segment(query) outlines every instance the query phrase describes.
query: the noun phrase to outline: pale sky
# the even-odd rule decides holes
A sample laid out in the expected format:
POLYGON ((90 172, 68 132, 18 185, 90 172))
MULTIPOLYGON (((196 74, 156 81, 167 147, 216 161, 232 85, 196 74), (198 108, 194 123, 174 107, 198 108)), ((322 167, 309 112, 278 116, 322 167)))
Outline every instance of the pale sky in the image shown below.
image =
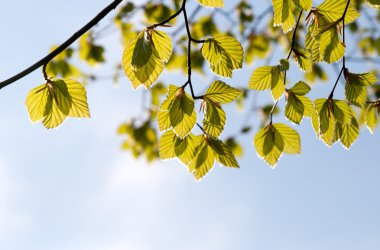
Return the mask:
MULTIPOLYGON (((120 150, 121 139, 116 133, 119 124, 141 111, 134 103, 139 103, 142 90, 134 91, 125 76, 117 89, 110 81, 98 82, 88 87, 87 91, 92 118, 87 120, 69 120, 56 130, 47 130, 40 124, 31 125, 25 105, 25 99, 29 90, 43 83, 43 76, 39 70, 14 84, 0 91, 0 222, 0 249, 9 250, 192 250, 278 250, 371 250, 380 248, 380 223, 379 210, 380 170, 377 156, 380 129, 373 135, 363 128, 359 139, 348 152, 339 145, 328 148, 316 138, 308 119, 299 127, 292 125, 302 135, 302 154, 298 156, 283 156, 274 171, 257 157, 252 143, 255 130, 241 140, 245 147, 245 156, 239 160, 241 168, 237 170, 225 169, 216 166, 200 183, 196 181, 177 160, 149 165, 143 160, 134 160, 129 153, 120 150)), ((45 0, 0 1, 0 80, 4 79, 26 67, 47 53, 51 45, 62 42, 111 1, 45 0)), ((106 75, 121 57, 122 49, 118 36, 110 36, 101 41, 107 47, 107 57, 113 64, 99 68, 99 74, 106 75)), ((330 93, 332 83, 324 83, 313 88, 312 98, 330 93)), ((233 114, 236 109, 229 106, 227 135, 236 128, 233 122, 241 117, 233 114)), ((248 82, 250 70, 242 70, 235 75, 240 85, 248 82)), ((169 77, 172 81, 184 76, 179 74, 169 77)), ((258 8, 265 8, 269 2, 263 1, 258 8)), ((360 70, 360 65, 350 65, 354 70, 360 70)), ((278 122, 291 124, 279 116, 278 122)), ((234 84, 237 80, 231 79, 229 83, 234 84)), ((269 97, 267 92, 262 99, 269 97)))

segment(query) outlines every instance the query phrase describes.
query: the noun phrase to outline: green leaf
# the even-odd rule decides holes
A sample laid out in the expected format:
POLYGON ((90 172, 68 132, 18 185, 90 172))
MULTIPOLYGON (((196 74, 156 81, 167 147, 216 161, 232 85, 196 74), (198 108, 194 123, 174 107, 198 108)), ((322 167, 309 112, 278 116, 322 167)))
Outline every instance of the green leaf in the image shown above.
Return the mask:
POLYGON ((183 139, 179 139, 177 136, 177 140, 175 146, 175 153, 181 162, 187 166, 190 164, 193 159, 197 145, 198 142, 195 136, 191 133, 183 139))
POLYGON ((349 149, 359 136, 359 125, 355 117, 352 117, 351 123, 349 123, 339 124, 339 129, 338 127, 339 133, 339 137, 342 144, 346 149, 349 149))
POLYGON ((68 116, 80 118, 89 118, 90 116, 87 102, 86 91, 81 83, 71 80, 57 80, 55 81, 50 81, 42 85, 31 90, 27 96, 26 103, 32 122, 36 122, 41 120, 44 126, 49 129, 58 127, 66 118, 68 116))
MULTIPOLYGON (((327 22, 334 22, 341 18, 343 15, 347 4, 347 0, 326 0, 319 6, 318 7, 315 11, 318 15, 323 17, 327 22)), ((348 24, 354 22, 360 15, 352 6, 350 3, 345 16, 345 24, 348 24)))
POLYGON ((309 93, 311 89, 309 85, 306 83, 302 81, 298 81, 293 87, 289 89, 291 92, 297 95, 305 95, 309 93))
POLYGON ((203 127, 207 134, 208 134, 216 138, 217 137, 221 134, 224 128, 226 121, 226 115, 224 111, 221 106, 217 103, 214 103, 212 100, 206 99, 204 101, 206 105, 205 110, 205 114, 203 122, 203 127))
POLYGON ((237 89, 232 87, 221 81, 214 81, 208 89, 204 96, 206 98, 211 100, 216 103, 227 103, 231 102, 237 98, 241 95, 241 91, 237 89))
POLYGON ((377 127, 379 119, 378 117, 380 112, 379 103, 372 103, 367 106, 365 113, 365 122, 367 126, 371 133, 373 133, 375 128, 376 127, 377 127))
POLYGON ((209 138, 208 142, 211 148, 212 148, 217 161, 223 166, 228 167, 235 168, 239 168, 239 165, 234 155, 227 145, 220 140, 211 138, 209 138))
POLYGON ((293 12, 293 4, 292 0, 272 0, 272 2, 274 10, 274 26, 281 26, 283 30, 284 34, 292 30, 296 23, 293 12))
POLYGON ((318 34, 318 26, 316 22, 314 22, 308 27, 307 31, 308 30, 305 38, 305 42, 306 50, 310 52, 311 54, 311 58, 312 62, 318 62, 322 61, 323 58, 321 57, 320 50, 320 44, 318 34))
POLYGON ((309 51, 302 49, 294 49, 294 56, 297 63, 301 70, 305 72, 311 72, 312 70, 312 61, 311 54, 309 51))
POLYGON ((138 35, 138 37, 127 46, 123 54, 122 64, 125 72, 132 84, 134 88, 136 88, 143 84, 147 89, 156 81, 163 70, 164 64, 169 60, 172 50, 172 45, 170 37, 163 32, 154 30, 145 30, 138 35))
POLYGON ((87 33, 82 36, 81 37, 79 41, 79 58, 87 62, 90 66, 94 66, 105 61, 104 56, 104 48, 101 46, 94 44, 93 38, 91 33, 87 33))
POLYGON ((284 73, 282 71, 289 69, 289 64, 287 60, 281 60, 279 65, 273 66, 263 66, 256 69, 253 72, 249 82, 249 88, 254 90, 261 91, 268 89, 271 89, 272 93, 273 100, 278 100, 282 96, 285 91, 285 86, 283 81, 284 77, 284 73))
POLYGON ((171 125, 174 131, 180 138, 184 138, 191 130, 194 126, 196 122, 196 115, 194 107, 194 101, 191 96, 189 96, 181 87, 177 92, 177 94, 170 108, 169 113, 171 125))
POLYGON ((172 48, 173 50, 171 39, 167 34, 161 31, 155 30, 151 30, 150 33, 153 45, 157 53, 157 55, 163 62, 167 63, 169 60, 172 53, 172 48))
POLYGON ((212 168, 216 159, 222 166, 234 168, 239 168, 238 162, 236 160, 230 149, 222 141, 213 138, 206 135, 200 135, 193 138, 196 146, 194 151, 194 155, 189 165, 189 169, 191 173, 195 176, 196 180, 199 180, 205 176, 212 168))
POLYGON ((158 112, 158 122, 160 131, 163 131, 172 128, 177 135, 182 139, 188 134, 194 126, 196 121, 196 114, 194 108, 194 101, 191 96, 186 93, 183 88, 172 85, 170 85, 168 93, 166 98, 163 103, 162 103, 158 112))
POLYGON ((298 99, 297 95, 291 92, 288 92, 288 96, 286 105, 285 110, 285 116, 291 121, 297 124, 300 124, 302 120, 304 113, 305 108, 304 107, 303 102, 298 99))
POLYGON ((189 170, 192 172, 196 179, 196 180, 200 180, 202 178, 210 171, 214 164, 215 160, 215 156, 212 149, 208 144, 207 140, 206 140, 204 135, 196 136, 197 146, 195 149, 195 154, 189 166, 189 170))
POLYGON ((371 85, 377 82, 377 79, 373 74, 369 73, 358 74, 350 73, 347 69, 344 73, 346 81, 345 92, 347 100, 351 103, 355 105, 360 107, 364 107, 366 103, 367 99, 367 89, 366 87, 371 85))
POLYGON ((221 76, 228 77, 232 77, 232 72, 233 70, 242 68, 243 58, 243 49, 240 43, 236 38, 228 36, 215 36, 214 38, 210 38, 205 41, 202 47, 202 53, 203 57, 207 60, 210 65, 211 70, 216 74, 221 76))
POLYGON ((308 11, 311 9, 312 5, 312 0, 293 0, 294 4, 299 8, 303 10, 308 11))
POLYGON ((262 66, 255 69, 250 79, 249 84, 249 88, 254 90, 261 91, 265 90, 270 89, 272 80, 272 77, 276 74, 273 74, 273 68, 270 66, 262 66))
POLYGON ((266 161, 270 166, 274 167, 283 153, 292 154, 299 154, 301 151, 301 145, 300 138, 298 134, 295 130, 288 126, 284 124, 270 124, 259 131, 256 135, 254 139, 254 144, 258 155, 266 161))
POLYGON ((224 0, 197 0, 197 2, 204 6, 210 7, 214 7, 219 8, 224 7, 224 0))
POLYGON ((378 8, 379 10, 380 6, 380 0, 368 0, 366 1, 370 4, 369 5, 375 8, 378 8))
POLYGON ((159 150, 161 159, 164 160, 171 159, 177 157, 183 164, 188 165, 192 160, 194 156, 195 147, 197 146, 195 140, 195 136, 191 133, 183 139, 178 138, 176 134, 171 130, 167 131, 161 136, 159 144, 159 150))
POLYGON ((177 155, 176 156, 175 146, 177 142, 177 137, 174 132, 170 130, 171 131, 167 131, 161 136, 159 144, 159 151, 161 159, 164 160, 175 158, 177 155))
POLYGON ((338 61, 344 56, 345 52, 345 47, 343 43, 341 42, 339 34, 336 25, 333 25, 327 29, 322 31, 318 36, 319 44, 319 50, 321 58, 328 63, 333 63, 338 61))

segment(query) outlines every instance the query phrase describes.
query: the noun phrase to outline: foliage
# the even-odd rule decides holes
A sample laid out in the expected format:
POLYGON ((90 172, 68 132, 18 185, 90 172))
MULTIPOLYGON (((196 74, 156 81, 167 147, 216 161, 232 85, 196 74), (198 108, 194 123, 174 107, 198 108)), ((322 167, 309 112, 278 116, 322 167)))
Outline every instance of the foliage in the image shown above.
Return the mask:
MULTIPOLYGON (((236 168, 240 167, 235 156, 241 156, 244 151, 237 138, 239 134, 250 134, 255 125, 259 126, 254 137, 254 148, 244 150, 248 152, 256 151, 259 156, 273 168, 283 154, 301 154, 301 137, 294 127, 309 117, 318 138, 330 147, 339 140, 346 149, 350 148, 359 136, 361 126, 365 124, 372 133, 378 124, 380 112, 380 89, 377 78, 378 72, 369 69, 365 72, 353 73, 349 69, 356 53, 363 62, 379 63, 376 57, 380 55, 379 0, 326 0, 317 6, 310 0, 272 0, 272 6, 260 13, 254 13, 256 2, 244 0, 237 1, 234 14, 224 8, 225 0, 177 0, 168 2, 151 0, 138 5, 128 1, 118 8, 111 27, 117 27, 125 47, 121 62, 116 68, 113 78, 116 82, 123 70, 135 90, 143 85, 150 97, 150 103, 144 103, 147 113, 120 126, 119 133, 124 139, 122 148, 131 151, 134 157, 144 156, 149 161, 177 158, 198 181, 211 170, 216 162, 225 167, 236 168), (228 137, 223 134, 230 121, 230 116, 236 116, 225 107, 234 101, 240 109, 246 110, 248 119, 256 112, 258 118, 253 123, 248 120, 239 131, 228 137), (308 96, 315 96, 312 83, 330 80, 332 89, 329 96, 318 96, 313 102, 308 96), (187 79, 167 85, 158 80, 164 71, 170 75, 170 71, 183 72, 187 79), (255 100, 256 92, 270 90, 273 103, 257 104, 255 100), (236 71, 241 69, 250 71, 251 76, 248 82, 243 82, 236 71), (211 80, 209 86, 192 80, 195 73, 211 80), (281 112, 292 123, 292 127, 283 123, 273 122, 281 112), (270 62, 280 53, 274 53, 278 45, 282 45, 283 53, 277 65, 270 62), (344 86, 344 98, 334 99, 340 80, 344 86), (335 81, 329 72, 328 67, 337 69, 338 76, 335 81), (252 106, 245 107, 248 99, 253 99, 252 106), (360 22, 360 18, 368 18, 367 22, 360 22), (137 17, 141 19, 142 24, 135 21, 137 17), (194 8, 188 7, 192 1, 194 8), (281 99, 285 101, 282 109, 281 99), (347 36, 352 36, 349 43, 347 36), (187 13, 192 8, 192 14, 187 13)), ((95 29, 82 35, 77 49, 69 48, 45 63, 43 71, 46 83, 31 90, 27 97, 26 104, 32 122, 41 121, 46 128, 57 128, 67 117, 90 118, 85 88, 78 80, 84 82, 97 80, 99 75, 83 73, 72 62, 73 55, 77 52, 80 59, 92 67, 106 63, 105 49, 98 40, 104 31, 95 29)))

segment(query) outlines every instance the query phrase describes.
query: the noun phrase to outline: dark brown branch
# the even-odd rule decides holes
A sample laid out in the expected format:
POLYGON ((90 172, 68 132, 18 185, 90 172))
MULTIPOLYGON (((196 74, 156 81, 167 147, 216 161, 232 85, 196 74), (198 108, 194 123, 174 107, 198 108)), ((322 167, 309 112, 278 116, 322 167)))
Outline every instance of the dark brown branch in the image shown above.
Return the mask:
POLYGON ((295 28, 294 32, 293 33, 291 43, 291 47, 289 53, 287 57, 287 59, 288 61, 294 49, 295 44, 296 36, 297 31, 301 17, 302 17, 303 12, 301 9, 301 11, 298 18, 295 28))
MULTIPOLYGON (((347 70, 346 65, 346 58, 344 54, 343 56, 343 64, 337 79, 330 94, 328 99, 332 99, 337 85, 342 74, 343 72, 344 74, 347 70)), ((351 0, 348 0, 343 14, 341 18, 339 19, 338 19, 337 23, 341 22, 342 20, 343 24, 343 43, 345 47, 345 17, 351 0)))
POLYGON ((67 48, 72 44, 79 38, 89 30, 93 27, 114 9, 123 1, 121 0, 115 0, 104 9, 95 17, 67 40, 57 48, 49 54, 31 66, 19 73, 4 81, 0 82, 0 89, 1 89, 15 82, 33 72, 42 66, 48 63, 67 48))

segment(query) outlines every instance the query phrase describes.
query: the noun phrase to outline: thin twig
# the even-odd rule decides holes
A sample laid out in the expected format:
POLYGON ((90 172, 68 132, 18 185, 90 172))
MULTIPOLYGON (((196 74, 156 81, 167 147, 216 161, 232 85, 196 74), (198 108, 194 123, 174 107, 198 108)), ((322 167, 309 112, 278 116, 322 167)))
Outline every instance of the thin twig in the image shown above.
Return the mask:
POLYGON ((42 66, 48 63, 67 48, 72 44, 84 34, 93 27, 119 5, 123 0, 115 0, 104 9, 95 17, 67 40, 53 51, 43 58, 26 69, 4 81, 0 82, 0 89, 1 89, 15 82, 33 72, 42 66))

